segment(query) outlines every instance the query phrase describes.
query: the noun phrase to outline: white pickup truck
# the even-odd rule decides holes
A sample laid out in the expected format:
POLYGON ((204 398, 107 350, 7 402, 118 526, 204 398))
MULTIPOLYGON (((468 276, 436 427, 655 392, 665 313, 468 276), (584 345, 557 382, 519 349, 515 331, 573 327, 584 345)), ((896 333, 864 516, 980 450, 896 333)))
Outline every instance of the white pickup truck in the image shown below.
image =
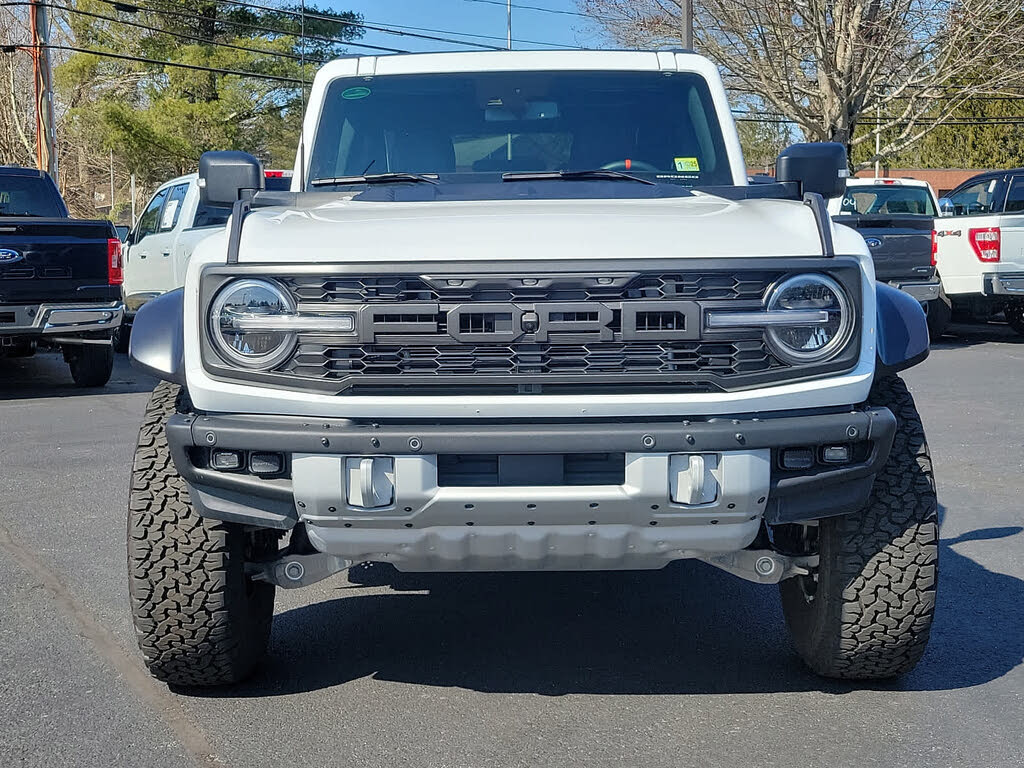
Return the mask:
POLYGON ((952 303, 953 309, 984 319, 1002 312, 1010 326, 1018 333, 1024 335, 1024 168, 979 175, 965 182, 940 201, 942 218, 936 220, 937 248, 936 260, 944 292, 952 303))
POLYGON ((797 144, 779 155, 777 183, 750 185, 723 84, 713 63, 690 52, 556 52, 435 53, 343 59, 323 66, 313 85, 291 192, 265 192, 259 162, 242 152, 206 153, 199 164, 203 200, 233 207, 229 226, 196 246, 184 284, 139 309, 129 351, 134 364, 161 378, 144 416, 132 472, 128 532, 131 603, 140 647, 154 676, 178 685, 216 685, 246 677, 266 650, 276 587, 299 587, 369 561, 408 571, 655 569, 679 559, 697 559, 761 584, 777 584, 796 649, 813 670, 833 678, 870 679, 900 675, 916 665, 927 642, 936 598, 937 504, 928 448, 913 399, 896 373, 928 355, 928 331, 920 302, 875 278, 870 251, 855 230, 833 224, 824 200, 844 192, 847 162, 840 144, 797 144))
MULTIPOLYGON (((197 172, 167 181, 156 190, 134 227, 127 235, 124 242, 124 274, 123 293, 126 311, 126 319, 120 339, 124 343, 135 314, 144 303, 166 292, 183 286, 189 261, 196 246, 200 241, 225 225, 231 213, 231 206, 205 204, 200 198, 197 172)), ((279 190, 288 188, 292 171, 266 171, 266 188, 279 190)))

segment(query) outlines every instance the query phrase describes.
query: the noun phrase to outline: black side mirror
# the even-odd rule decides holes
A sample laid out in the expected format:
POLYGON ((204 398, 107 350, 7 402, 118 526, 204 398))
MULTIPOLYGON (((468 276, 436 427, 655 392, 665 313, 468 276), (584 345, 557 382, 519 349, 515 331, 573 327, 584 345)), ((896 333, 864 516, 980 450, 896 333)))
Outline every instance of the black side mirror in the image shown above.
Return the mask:
POLYGON ((845 195, 848 170, 846 150, 843 144, 828 142, 820 143, 798 143, 786 148, 778 157, 776 163, 776 177, 779 182, 796 182, 800 185, 801 194, 816 193, 827 199, 845 195))
POLYGON ((205 205, 229 206, 246 196, 250 196, 264 187, 264 175, 262 165, 255 157, 241 151, 213 151, 204 153, 199 160, 199 179, 200 199, 205 205))

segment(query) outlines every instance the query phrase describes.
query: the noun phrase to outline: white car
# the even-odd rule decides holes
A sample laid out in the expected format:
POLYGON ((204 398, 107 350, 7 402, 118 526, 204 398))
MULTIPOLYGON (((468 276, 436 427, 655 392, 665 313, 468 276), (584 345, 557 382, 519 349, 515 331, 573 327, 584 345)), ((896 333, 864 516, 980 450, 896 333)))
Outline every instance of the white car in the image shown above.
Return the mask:
MULTIPOLYGON (((231 213, 231 206, 205 204, 200 198, 197 172, 172 179, 159 187, 124 240, 124 277, 123 292, 129 325, 139 307, 153 298, 183 285, 189 261, 196 246, 204 238, 224 227, 231 213)), ((265 189, 285 190, 290 186, 292 171, 265 171, 265 189)))
POLYGON ((937 224, 937 263, 944 291, 956 309, 984 319, 1001 311, 1010 325, 1017 333, 1024 334, 1024 168, 979 175, 962 184, 941 201, 943 217, 937 224))
POLYGON ((929 337, 920 302, 876 279, 868 247, 854 230, 832 224, 824 200, 844 192, 847 161, 841 144, 799 144, 779 155, 778 183, 750 185, 725 90, 712 62, 685 52, 531 51, 347 58, 323 66, 312 87, 291 193, 264 192, 259 162, 239 152, 207 153, 199 164, 205 200, 234 208, 228 227, 196 245, 182 289, 148 302, 137 315, 130 353, 134 364, 162 379, 146 411, 134 463, 129 512, 130 595, 139 644, 151 673, 170 684, 216 685, 246 677, 266 650, 276 587, 300 587, 361 563, 383 562, 405 571, 461 571, 658 569, 677 559, 698 559, 757 583, 778 585, 798 653, 820 674, 855 679, 890 677, 912 668, 926 647, 935 601, 938 510, 927 443, 912 397, 896 372, 926 357, 929 337))

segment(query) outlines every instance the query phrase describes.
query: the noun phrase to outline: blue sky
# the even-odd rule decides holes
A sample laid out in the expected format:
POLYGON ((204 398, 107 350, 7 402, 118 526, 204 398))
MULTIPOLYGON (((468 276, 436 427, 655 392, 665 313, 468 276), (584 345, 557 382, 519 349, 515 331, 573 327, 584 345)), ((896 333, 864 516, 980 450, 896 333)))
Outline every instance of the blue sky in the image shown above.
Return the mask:
MULTIPOLYGON (((448 33, 422 32, 442 37, 456 37, 504 47, 507 13, 504 0, 388 0, 320 0, 322 6, 338 10, 351 10, 362 14, 366 23, 392 27, 398 25, 444 30, 448 33), (468 38, 470 34, 492 36, 498 39, 468 38)), ((543 47, 525 41, 534 41, 567 47, 574 46, 598 47, 602 44, 600 34, 591 22, 578 14, 577 0, 513 0, 513 38, 523 42, 514 44, 518 49, 543 47), (538 11, 524 6, 549 9, 560 13, 538 11)), ((467 49, 466 45, 454 45, 408 37, 404 37, 368 30, 360 42, 415 51, 467 49)), ((360 52, 359 48, 352 46, 352 52, 360 52)))

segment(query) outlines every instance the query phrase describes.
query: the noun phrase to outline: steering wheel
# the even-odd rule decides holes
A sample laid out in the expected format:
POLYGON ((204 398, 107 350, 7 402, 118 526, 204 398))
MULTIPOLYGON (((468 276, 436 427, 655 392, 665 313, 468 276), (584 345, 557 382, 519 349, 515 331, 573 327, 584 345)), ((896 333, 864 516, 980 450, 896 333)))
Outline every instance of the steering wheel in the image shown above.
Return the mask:
POLYGON ((630 160, 630 168, 627 168, 625 159, 608 163, 601 166, 601 170, 612 170, 625 172, 636 171, 651 173, 661 173, 660 169, 651 163, 639 160, 630 160))

